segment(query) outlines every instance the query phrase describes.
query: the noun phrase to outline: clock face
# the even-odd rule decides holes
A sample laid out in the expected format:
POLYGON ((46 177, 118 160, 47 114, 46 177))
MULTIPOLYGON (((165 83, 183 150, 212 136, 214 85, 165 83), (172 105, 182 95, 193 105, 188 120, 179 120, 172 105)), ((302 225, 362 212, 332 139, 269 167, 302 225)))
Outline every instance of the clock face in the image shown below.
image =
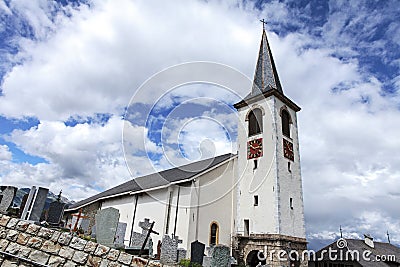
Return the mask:
POLYGON ((288 158, 289 160, 294 161, 293 144, 290 142, 284 139, 283 138, 283 143, 284 157, 288 158))
POLYGON ((262 142, 262 138, 258 138, 260 139, 256 139, 249 141, 248 140, 247 154, 247 158, 250 159, 254 159, 262 156, 263 155, 262 142))

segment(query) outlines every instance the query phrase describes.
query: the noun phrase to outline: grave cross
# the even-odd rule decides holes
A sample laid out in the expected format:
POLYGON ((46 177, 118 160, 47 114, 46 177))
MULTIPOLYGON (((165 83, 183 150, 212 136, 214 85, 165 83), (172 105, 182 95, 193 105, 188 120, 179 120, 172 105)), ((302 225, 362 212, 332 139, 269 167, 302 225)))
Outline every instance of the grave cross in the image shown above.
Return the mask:
POLYGON ((150 234, 155 233, 153 234, 159 235, 159 233, 153 230, 153 225, 154 227, 155 222, 153 221, 150 226, 150 228, 145 228, 143 225, 142 229, 145 230, 147 230, 147 234, 142 246, 139 252, 139 255, 138 256, 140 257, 147 243, 148 239, 150 235, 150 234))
POLYGON ((77 231, 77 227, 80 219, 85 219, 89 217, 87 216, 82 215, 82 208, 80 209, 79 210, 78 214, 72 214, 73 217, 77 217, 77 219, 74 226, 72 231, 75 232, 77 231))

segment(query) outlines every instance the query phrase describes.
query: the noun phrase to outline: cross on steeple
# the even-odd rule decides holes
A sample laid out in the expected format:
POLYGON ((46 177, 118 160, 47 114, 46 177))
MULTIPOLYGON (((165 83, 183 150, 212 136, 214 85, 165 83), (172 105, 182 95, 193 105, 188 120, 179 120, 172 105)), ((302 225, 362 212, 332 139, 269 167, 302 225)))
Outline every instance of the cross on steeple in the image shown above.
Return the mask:
POLYGON ((342 228, 340 224, 340 237, 343 238, 342 228))
POLYGON ((259 21, 262 22, 263 28, 264 31, 265 29, 265 25, 268 23, 263 19, 259 21))
POLYGON ((388 230, 387 232, 387 236, 389 245, 391 243, 390 240, 390 235, 388 230))

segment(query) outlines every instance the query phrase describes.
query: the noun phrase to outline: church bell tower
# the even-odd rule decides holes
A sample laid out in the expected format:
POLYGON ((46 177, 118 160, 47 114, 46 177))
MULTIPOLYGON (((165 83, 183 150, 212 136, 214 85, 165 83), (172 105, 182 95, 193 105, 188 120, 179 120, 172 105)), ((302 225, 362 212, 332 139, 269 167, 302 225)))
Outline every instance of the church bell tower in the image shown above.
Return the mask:
POLYGON ((236 259, 247 266, 255 266, 259 263, 271 266, 302 266, 306 264, 302 259, 288 256, 286 260, 278 259, 279 250, 290 251, 296 251, 300 254, 306 247, 302 182, 300 164, 297 113, 301 109, 284 94, 270 48, 265 30, 263 29, 259 53, 251 93, 241 101, 234 105, 238 112, 239 119, 238 136, 238 169, 237 204, 235 224, 236 232, 233 238, 233 253, 236 259))

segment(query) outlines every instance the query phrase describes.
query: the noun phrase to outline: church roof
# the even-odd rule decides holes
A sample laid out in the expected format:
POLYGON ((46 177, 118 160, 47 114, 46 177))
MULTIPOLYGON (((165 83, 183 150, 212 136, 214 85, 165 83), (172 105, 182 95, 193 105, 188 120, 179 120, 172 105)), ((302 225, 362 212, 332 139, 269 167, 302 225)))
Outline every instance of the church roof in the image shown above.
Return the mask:
POLYGON ((254 96, 261 93, 265 92, 269 90, 276 90, 283 94, 282 86, 281 85, 275 64, 266 34, 265 29, 263 29, 262 38, 260 46, 256 68, 253 82, 252 95, 254 96))
POLYGON ((250 104, 266 98, 273 95, 279 99, 284 103, 297 112, 302 109, 284 95, 282 87, 279 78, 275 63, 273 58, 271 49, 268 40, 265 29, 263 30, 258 57, 253 83, 252 90, 244 99, 234 105, 235 108, 238 109, 242 107, 250 105, 250 104))
MULTIPOLYGON (((374 242, 374 248, 372 248, 366 244, 364 240, 356 239, 346 239, 347 247, 343 248, 346 251, 357 251, 359 254, 359 260, 355 259, 361 266, 368 267, 381 267, 398 266, 396 265, 392 265, 393 263, 400 264, 400 248, 389 243, 378 242, 374 242), (385 261, 375 261, 376 256, 390 256, 392 255, 394 256, 393 261, 389 260, 385 261), (368 251, 372 253, 366 258, 363 257, 363 251, 368 251)), ((337 245, 337 242, 335 242, 320 250, 316 254, 317 262, 324 261, 328 261, 333 262, 329 258, 329 254, 325 253, 328 249, 330 247, 335 250, 340 251, 337 245)), ((343 255, 347 255, 344 252, 343 255)))
POLYGON ((100 200, 123 195, 139 193, 156 189, 166 187, 172 184, 177 184, 189 181, 221 165, 229 160, 230 160, 237 156, 229 153, 212 158, 199 161, 189 164, 170 169, 136 178, 88 198, 80 201, 71 205, 67 210, 68 211, 76 210, 82 207, 100 200))

